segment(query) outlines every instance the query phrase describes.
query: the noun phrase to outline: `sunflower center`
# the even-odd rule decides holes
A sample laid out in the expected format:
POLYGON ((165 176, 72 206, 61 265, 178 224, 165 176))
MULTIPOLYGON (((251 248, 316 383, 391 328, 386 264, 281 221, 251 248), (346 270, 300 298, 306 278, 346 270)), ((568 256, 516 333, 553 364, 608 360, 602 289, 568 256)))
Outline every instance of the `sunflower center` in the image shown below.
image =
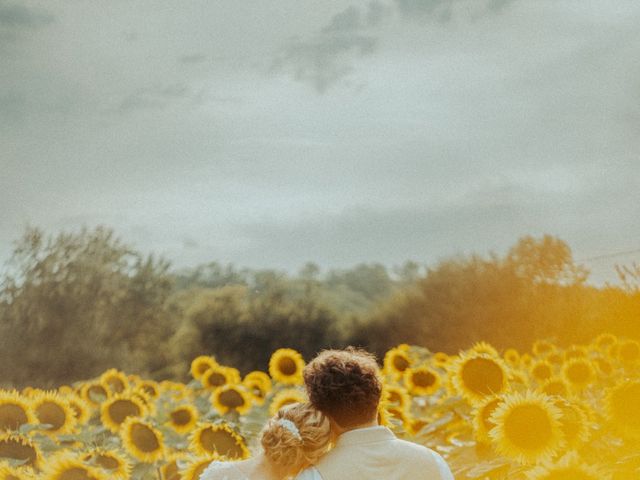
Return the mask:
POLYGON ((6 404, 0 405, 0 430, 16 430, 22 425, 28 423, 28 418, 26 413, 20 405, 12 404, 6 404))
POLYGON ((157 396, 157 392, 153 386, 151 385, 146 384, 141 387, 141 388, 144 392, 148 394, 153 398, 154 398, 157 396))
POLYGON ((123 423, 125 419, 129 416, 139 416, 141 412, 139 407, 133 402, 129 400, 123 399, 114 401, 109 407, 109 414, 115 423, 119 424, 123 423))
POLYGON ((504 426, 506 438, 512 443, 518 447, 527 450, 537 450, 547 445, 552 438, 553 433, 550 419, 546 411, 537 405, 523 405, 514 407, 505 420, 504 426))
POLYGON ((224 385, 226 382, 226 378, 223 374, 216 372, 208 376, 207 381, 207 383, 211 386, 216 387, 224 385))
POLYGON ((424 388, 430 387, 434 385, 436 381, 436 378, 434 374, 430 372, 419 371, 419 372, 414 373, 413 378, 413 382, 416 386, 424 388))
MULTIPOLYGON (((175 460, 167 464, 163 470, 165 480, 180 480, 181 478, 177 464, 175 460)), ((199 477, 194 477, 197 478, 199 477)))
POLYGON ((111 377, 107 379, 107 383, 112 391, 116 393, 120 393, 125 390, 125 385, 122 380, 116 377, 111 377))
POLYGON ((214 452, 232 458, 237 458, 242 456, 242 451, 233 435, 224 430, 215 430, 208 428, 201 433, 200 438, 202 446, 208 451, 213 453, 214 452))
POLYGON ((10 458, 20 460, 27 460, 26 465, 31 466, 35 465, 37 457, 37 452, 31 445, 24 445, 17 440, 13 439, 6 439, 1 441, 0 442, 0 458, 10 458))
POLYGON ((538 380, 545 380, 551 377, 552 373, 552 371, 549 365, 544 364, 540 364, 535 366, 532 372, 534 377, 538 380))
POLYGON ((160 446, 158 439, 153 431, 146 426, 138 423, 133 423, 131 431, 131 439, 138 449, 146 453, 158 450, 160 446))
POLYGON ((97 456, 96 461, 101 467, 111 470, 116 469, 118 468, 120 464, 118 460, 112 457, 105 455, 101 455, 97 456))
POLYGON ((545 394, 550 395, 565 396, 567 393, 567 389, 564 383, 560 381, 551 381, 544 386, 543 390, 545 394))
POLYGON ((94 480, 94 476, 90 476, 86 469, 81 467, 74 467, 66 469, 58 475, 56 477, 57 479, 62 480, 94 480))
POLYGON ((404 356, 400 355, 395 355, 393 358, 393 364, 395 369, 399 372, 403 372, 409 367, 409 363, 408 361, 404 356))
POLYGON ((482 358, 474 358, 466 362, 462 370, 462 380, 466 387, 473 392, 480 395, 487 395, 501 392, 504 387, 504 373, 500 365, 490 359, 482 358))
POLYGON ((107 391, 100 385, 92 385, 88 390, 88 395, 90 399, 97 403, 101 402, 108 397, 107 391))
POLYGON ((582 362, 576 362, 576 363, 569 365, 567 369, 567 378, 573 383, 578 385, 582 385, 588 383, 590 379, 591 375, 591 371, 589 367, 586 363, 582 362))
POLYGON ((295 374, 297 370, 296 364, 294 360, 288 357, 284 357, 279 360, 278 364, 278 368, 280 372, 287 376, 290 376, 295 374))
POLYGON ((182 409, 177 409, 173 411, 170 415, 173 423, 180 426, 187 425, 191 420, 191 413, 187 409, 181 408, 182 409))
POLYGON ((225 406, 232 409, 243 406, 245 403, 244 399, 240 393, 234 389, 230 389, 225 391, 220 394, 219 399, 220 403, 225 406))
POLYGON ((36 407, 36 411, 39 421, 44 424, 51 424, 50 430, 58 430, 64 425, 67 418, 65 411, 60 405, 50 401, 46 401, 36 407))

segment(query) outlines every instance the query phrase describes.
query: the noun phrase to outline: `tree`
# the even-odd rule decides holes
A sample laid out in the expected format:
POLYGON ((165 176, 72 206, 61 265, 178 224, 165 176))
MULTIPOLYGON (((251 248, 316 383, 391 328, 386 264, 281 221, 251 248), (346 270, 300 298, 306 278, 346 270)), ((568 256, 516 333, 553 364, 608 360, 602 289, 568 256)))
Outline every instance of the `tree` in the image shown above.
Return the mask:
POLYGON ((124 244, 108 228, 98 227, 93 230, 83 229, 77 233, 61 233, 55 237, 47 236, 39 229, 29 227, 18 242, 2 276, 0 291, 0 345, 4 359, 0 367, 0 377, 14 385, 35 384, 50 386, 94 376, 111 367, 148 374, 163 367, 166 362, 160 347, 168 338, 170 320, 165 310, 165 301, 172 288, 166 260, 145 257, 124 244))

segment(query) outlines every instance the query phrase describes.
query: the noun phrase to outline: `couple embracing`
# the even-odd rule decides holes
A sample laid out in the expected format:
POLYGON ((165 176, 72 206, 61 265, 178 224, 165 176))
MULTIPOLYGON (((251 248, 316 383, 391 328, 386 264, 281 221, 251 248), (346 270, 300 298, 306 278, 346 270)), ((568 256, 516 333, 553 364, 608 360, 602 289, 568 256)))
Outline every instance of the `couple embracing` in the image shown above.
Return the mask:
POLYGON ((454 480, 448 465, 439 454, 423 446, 399 439, 386 427, 378 425, 378 405, 381 399, 382 387, 379 369, 374 356, 362 350, 350 347, 344 350, 324 350, 305 367, 303 374, 309 402, 287 405, 268 421, 261 433, 262 452, 248 460, 233 462, 212 462, 200 476, 200 480, 342 480, 406 480, 413 479, 436 480, 454 480))

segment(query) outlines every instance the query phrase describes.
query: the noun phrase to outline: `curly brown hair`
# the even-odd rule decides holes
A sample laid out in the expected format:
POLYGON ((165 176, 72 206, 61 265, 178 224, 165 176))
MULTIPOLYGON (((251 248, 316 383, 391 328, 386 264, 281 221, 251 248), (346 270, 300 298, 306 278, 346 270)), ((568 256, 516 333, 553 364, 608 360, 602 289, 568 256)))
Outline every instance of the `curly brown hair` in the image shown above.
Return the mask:
POLYGON ((316 408, 329 416, 342 428, 351 428, 369 422, 376 417, 381 396, 382 386, 378 365, 374 355, 364 350, 353 347, 348 347, 343 350, 324 350, 313 359, 304 369, 303 374, 307 392, 310 401, 316 408))

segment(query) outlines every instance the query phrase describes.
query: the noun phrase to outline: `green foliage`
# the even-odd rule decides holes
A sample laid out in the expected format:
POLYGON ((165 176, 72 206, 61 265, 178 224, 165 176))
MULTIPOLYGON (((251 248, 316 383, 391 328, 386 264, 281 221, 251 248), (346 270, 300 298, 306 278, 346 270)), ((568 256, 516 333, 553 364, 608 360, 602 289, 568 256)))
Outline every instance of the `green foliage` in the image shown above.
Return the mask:
POLYGON ((171 273, 167 261, 140 254, 116 238, 110 229, 98 228, 46 237, 39 229, 27 229, 0 278, 0 348, 3 353, 0 375, 4 386, 29 385, 47 387, 91 377, 113 367, 159 379, 166 378, 187 381, 190 361, 203 353, 245 371, 265 367, 272 352, 281 347, 296 348, 308 359, 322 349, 353 344, 372 349, 380 355, 398 343, 410 343, 452 353, 481 339, 500 347, 528 348, 532 339, 554 337, 561 342, 583 342, 603 331, 637 338, 640 303, 637 268, 624 270, 625 288, 595 288, 586 283, 588 271, 574 262, 569 245, 556 237, 522 238, 504 255, 459 257, 443 261, 427 270, 412 261, 390 271, 380 264, 361 264, 349 269, 324 271, 311 262, 294 275, 274 270, 252 270, 213 262, 191 269, 171 273))
POLYGON ((157 347, 166 341, 169 319, 163 306, 172 289, 167 262, 150 257, 144 258, 119 241, 110 230, 99 227, 92 231, 84 229, 78 233, 63 233, 55 237, 46 237, 41 230, 29 228, 17 243, 3 278, 0 293, 0 345, 5 361, 0 364, 0 377, 5 382, 17 384, 27 381, 40 386, 54 385, 100 373, 110 367, 127 367, 134 363, 144 373, 159 368, 167 361, 157 347))

